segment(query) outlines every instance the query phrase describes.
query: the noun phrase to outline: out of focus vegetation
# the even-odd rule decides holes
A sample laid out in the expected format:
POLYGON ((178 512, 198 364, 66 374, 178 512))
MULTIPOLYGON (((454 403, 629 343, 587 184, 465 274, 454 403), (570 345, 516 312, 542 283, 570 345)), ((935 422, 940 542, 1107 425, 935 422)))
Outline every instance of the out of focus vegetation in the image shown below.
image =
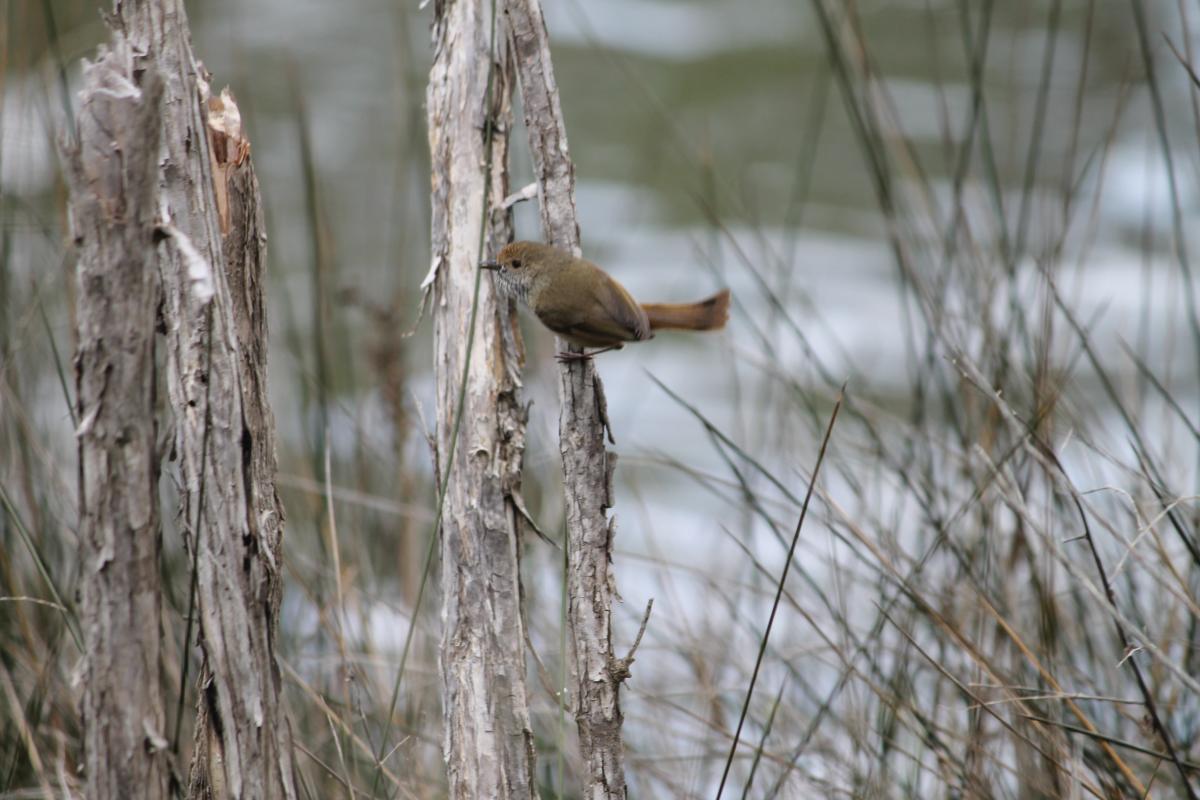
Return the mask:
MULTIPOLYGON (((844 380, 848 394, 798 547, 725 797, 1191 797, 1200 788, 1200 290, 1194 282, 1200 154, 1200 95, 1192 72, 1200 11, 1194 3, 1068 0, 760 3, 565 0, 546 7, 579 187, 584 248, 644 299, 690 299, 700 287, 732 284, 737 308, 726 335, 656 341, 601 358, 618 448, 617 644, 631 641, 647 597, 656 603, 624 700, 632 788, 639 797, 706 796, 716 791, 827 414, 844 380)), ((423 106, 429 9, 370 0, 219 0, 191 5, 196 52, 240 100, 268 208, 272 398, 280 435, 280 485, 288 515, 281 659, 307 796, 365 795, 384 752, 386 796, 438 797, 442 792, 436 603, 425 602, 389 742, 384 722, 434 513, 425 431, 432 412, 428 326, 407 339, 428 261, 428 173, 423 106), (343 572, 338 605, 331 547, 343 572)), ((73 263, 53 138, 68 116, 80 63, 106 35, 94 2, 10 0, 0 12, 0 732, 0 798, 75 794, 80 742, 75 676, 76 472, 71 397, 73 263)), ((530 536, 524 563, 542 796, 576 796, 574 722, 558 708, 563 641, 560 555, 530 536)), ((527 394, 533 403, 524 495, 544 531, 561 530, 552 342, 531 325, 527 394)), ((196 688, 180 684, 188 582, 169 474, 163 488, 168 651, 161 680, 182 709, 186 744, 196 688)), ((515 131, 513 186, 530 180, 523 133, 515 131)), ((536 213, 517 207, 519 233, 537 237, 536 213)))

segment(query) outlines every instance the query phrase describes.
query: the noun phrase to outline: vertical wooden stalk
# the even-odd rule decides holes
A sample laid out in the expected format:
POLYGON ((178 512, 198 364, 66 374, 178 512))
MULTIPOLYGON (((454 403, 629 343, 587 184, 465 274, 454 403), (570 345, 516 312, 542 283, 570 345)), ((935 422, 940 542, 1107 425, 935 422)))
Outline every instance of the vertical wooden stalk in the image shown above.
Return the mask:
POLYGON ((444 707, 444 746, 451 798, 536 798, 534 745, 528 706, 519 566, 520 537, 512 493, 518 490, 524 449, 526 413, 519 394, 523 354, 510 303, 498 301, 489 279, 479 285, 473 340, 471 326, 480 249, 487 238, 489 253, 511 237, 508 215, 501 207, 507 188, 507 142, 511 121, 510 60, 501 29, 494 37, 493 19, 481 0, 446 0, 435 4, 433 39, 435 56, 426 96, 432 175, 432 246, 438 470, 447 479, 441 541, 442 637, 440 659, 444 707), (485 221, 488 208, 498 210, 485 221), (490 50, 495 38, 495 64, 490 50))
POLYGON ((256 179, 233 96, 211 97, 207 75, 193 54, 183 0, 116 0, 114 16, 135 49, 160 71, 165 82, 157 204, 161 239, 158 249, 169 402, 174 413, 175 453, 181 475, 181 520, 197 566, 196 602, 204 664, 188 796, 212 798, 295 798, 291 728, 281 706, 280 674, 275 659, 282 570, 283 511, 275 491, 275 432, 267 397, 266 333, 263 292, 266 241, 256 179))
MULTIPOLYGON (((613 656, 611 610, 616 584, 611 569, 613 525, 606 512, 612 505, 611 479, 616 457, 605 449, 606 406, 602 384, 591 360, 563 363, 560 372, 560 450, 563 466, 568 538, 568 608, 575 682, 575 711, 581 750, 587 768, 585 796, 593 799, 626 797, 619 688, 628 673, 628 660, 613 656)), ((538 187, 544 236, 547 242, 580 255, 579 231, 574 195, 574 169, 568 153, 565 125, 555 82, 546 27, 538 0, 505 0, 505 13, 516 61, 526 125, 538 187)), ((560 349, 569 349, 566 341, 559 341, 560 349)))
MULTIPOLYGON (((266 298, 266 233, 258 183, 234 96, 227 91, 207 101, 206 122, 229 316, 225 335, 237 344, 222 368, 231 369, 240 394, 240 456, 244 511, 241 548, 203 541, 205 525, 196 539, 202 560, 212 547, 225 555, 215 570, 198 569, 199 603, 204 663, 190 782, 189 797, 222 797, 211 787, 230 784, 224 751, 235 742, 221 730, 229 712, 221 710, 228 703, 239 723, 241 741, 249 742, 250 762, 242 767, 245 784, 267 790, 270 797, 293 797, 291 727, 282 706, 279 672, 275 657, 282 586, 282 544, 285 513, 275 488, 276 461, 274 420, 268 397, 266 298), (209 648, 205 624, 221 638, 250 636, 249 646, 226 664, 221 682, 212 656, 229 648, 209 648), (262 702, 264 725, 272 725, 271 732, 259 732, 252 705, 250 718, 242 719, 239 710, 244 702, 262 702), (262 696, 240 695, 239 673, 249 669, 262 696), (236 587, 241 599, 232 606, 243 619, 227 619, 222 608, 225 593, 236 587), (220 684, 235 687, 229 699, 219 696, 220 684), (242 565, 239 580, 229 580, 235 563, 242 565)), ((209 515, 207 486, 196 502, 204 501, 203 520, 209 515)), ((238 475, 231 461, 222 467, 231 480, 238 475)), ((201 456, 204 469, 212 463, 213 452, 201 456)))
POLYGON ((158 72, 140 61, 119 33, 108 50, 102 48, 97 63, 85 66, 76 142, 64 146, 65 171, 69 184, 73 236, 79 251, 77 310, 78 344, 76 358, 81 526, 81 616, 86 654, 82 675, 86 796, 166 798, 168 769, 164 706, 160 681, 161 638, 160 532, 157 487, 159 471, 156 448, 154 339, 158 291, 154 239, 162 85, 158 72))

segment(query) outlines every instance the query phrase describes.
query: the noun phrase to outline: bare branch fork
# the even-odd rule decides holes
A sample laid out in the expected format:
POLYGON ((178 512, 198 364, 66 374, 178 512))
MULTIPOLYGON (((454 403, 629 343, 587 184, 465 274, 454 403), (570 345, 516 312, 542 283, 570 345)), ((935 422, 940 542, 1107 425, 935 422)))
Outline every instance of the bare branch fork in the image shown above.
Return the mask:
MULTIPOLYGON (((586 765, 585 796, 596 800, 626 797, 619 687, 628 674, 633 651, 624 660, 613 655, 611 609, 616 594, 611 561, 614 527, 606 512, 612 505, 612 474, 617 458, 605 449, 607 415, 603 387, 591 360, 575 360, 560 366, 560 449, 563 465, 568 541, 567 591, 577 723, 581 752, 586 765)), ((574 194, 574 168, 568 153, 566 132, 553 71, 546 28, 539 0, 504 0, 505 18, 515 58, 536 181, 545 241, 579 255, 580 241, 574 194)), ((559 341, 559 350, 571 349, 566 342, 559 341)))

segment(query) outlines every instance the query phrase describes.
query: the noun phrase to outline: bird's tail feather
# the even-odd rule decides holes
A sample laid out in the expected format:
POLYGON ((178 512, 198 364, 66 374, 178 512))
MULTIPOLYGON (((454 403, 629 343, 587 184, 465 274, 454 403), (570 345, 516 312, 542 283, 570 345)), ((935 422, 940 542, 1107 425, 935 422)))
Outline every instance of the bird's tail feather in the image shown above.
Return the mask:
POLYGON ((643 304, 642 308, 647 316, 652 330, 717 330, 723 328, 728 319, 730 298, 729 289, 724 289, 711 297, 694 303, 674 304, 643 304))

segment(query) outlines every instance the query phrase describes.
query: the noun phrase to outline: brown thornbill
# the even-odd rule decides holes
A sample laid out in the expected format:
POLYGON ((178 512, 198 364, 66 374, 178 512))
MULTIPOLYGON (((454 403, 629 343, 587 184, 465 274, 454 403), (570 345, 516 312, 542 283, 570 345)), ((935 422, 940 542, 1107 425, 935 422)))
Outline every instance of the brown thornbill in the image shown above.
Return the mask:
POLYGON ((522 241, 505 245, 494 260, 481 262, 480 267, 495 271, 501 293, 520 299, 544 325, 576 346, 602 348, 589 354, 559 353, 558 359, 586 358, 604 351, 621 348, 623 343, 651 339, 657 330, 717 330, 723 328, 728 318, 730 292, 726 288, 711 297, 694 303, 668 304, 638 304, 622 285, 593 263, 552 246, 536 242, 522 241))

